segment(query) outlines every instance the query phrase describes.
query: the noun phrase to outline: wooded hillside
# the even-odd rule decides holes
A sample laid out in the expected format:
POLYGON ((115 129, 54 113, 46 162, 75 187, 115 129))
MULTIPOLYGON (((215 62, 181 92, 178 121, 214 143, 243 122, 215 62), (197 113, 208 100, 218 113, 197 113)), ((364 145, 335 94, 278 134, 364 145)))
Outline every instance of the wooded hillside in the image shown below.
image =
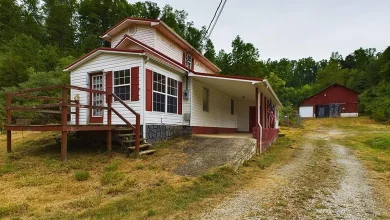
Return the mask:
MULTIPOLYGON (((336 82, 360 93, 360 114, 366 114, 378 120, 388 121, 390 117, 390 46, 384 51, 378 51, 374 48, 359 48, 344 58, 337 52, 332 53, 329 59, 317 61, 310 57, 297 60, 282 59, 278 60, 262 60, 259 51, 253 44, 244 42, 238 35, 232 42, 232 52, 228 53, 223 50, 216 52, 211 40, 204 40, 206 27, 196 28, 193 22, 187 20, 187 13, 183 10, 174 9, 169 5, 160 8, 156 3, 147 1, 131 4, 124 0, 86 0, 82 1, 74 0, 0 0, 0 90, 0 107, 5 105, 4 92, 18 89, 44 86, 69 82, 69 74, 62 71, 65 66, 84 54, 98 47, 109 46, 108 42, 101 41, 98 36, 113 25, 126 17, 135 17, 157 19, 161 19, 192 45, 221 68, 223 74, 263 77, 268 79, 285 107, 285 112, 291 112, 296 105, 303 99, 336 82)), ((4 109, 0 108, 0 122, 4 120, 4 109)), ((24 117, 34 117, 26 114, 24 117)), ((21 103, 27 101, 20 99, 21 103)))

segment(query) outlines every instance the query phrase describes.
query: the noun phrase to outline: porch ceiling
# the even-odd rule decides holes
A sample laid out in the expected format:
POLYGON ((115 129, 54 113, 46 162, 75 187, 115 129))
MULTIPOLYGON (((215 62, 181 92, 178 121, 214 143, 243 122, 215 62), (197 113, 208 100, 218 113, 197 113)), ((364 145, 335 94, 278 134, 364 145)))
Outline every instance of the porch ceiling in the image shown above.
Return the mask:
POLYGON ((207 76, 201 76, 193 74, 190 74, 190 77, 211 87, 217 90, 238 100, 252 101, 255 102, 256 100, 256 84, 261 82, 261 81, 237 79, 231 78, 213 77, 213 75, 207 76))
POLYGON ((266 97, 270 98, 275 105, 279 108, 283 106, 280 101, 272 89, 270 84, 266 80, 259 78, 246 77, 228 76, 216 74, 192 73, 188 73, 190 77, 209 86, 238 100, 245 101, 249 101, 256 102, 256 88, 258 88, 260 93, 263 93, 266 97))

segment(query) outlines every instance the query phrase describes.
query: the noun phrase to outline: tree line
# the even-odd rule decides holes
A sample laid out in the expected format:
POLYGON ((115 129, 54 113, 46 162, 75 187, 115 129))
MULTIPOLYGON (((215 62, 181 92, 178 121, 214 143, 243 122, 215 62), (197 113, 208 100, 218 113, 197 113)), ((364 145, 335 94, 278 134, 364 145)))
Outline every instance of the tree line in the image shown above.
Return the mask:
MULTIPOLYGON (((360 93, 360 112, 368 115, 378 120, 388 120, 390 115, 390 49, 378 52, 373 48, 364 49, 359 48, 344 58, 337 52, 332 53, 329 59, 316 61, 311 57, 294 60, 285 58, 278 60, 262 60, 259 51, 253 44, 245 42, 238 36, 232 41, 230 54, 223 50, 216 52, 212 40, 205 39, 206 27, 196 28, 193 22, 188 20, 188 13, 183 10, 178 10, 168 5, 161 7, 150 1, 131 3, 124 0, 0 0, 0 92, 0 105, 4 106, 5 102, 3 93, 25 88, 38 87, 70 82, 68 73, 62 71, 65 66, 84 54, 96 48, 111 45, 99 38, 99 35, 126 17, 133 17, 155 19, 159 19, 163 21, 194 47, 222 69, 222 74, 261 77, 268 79, 282 102, 287 107, 285 111, 291 111, 302 99, 313 94, 335 82, 346 86, 360 93)), ((0 108, 0 121, 4 121, 4 109, 0 108)), ((20 105, 28 101, 19 99, 20 105)), ((33 117, 27 114, 22 117, 33 117)))

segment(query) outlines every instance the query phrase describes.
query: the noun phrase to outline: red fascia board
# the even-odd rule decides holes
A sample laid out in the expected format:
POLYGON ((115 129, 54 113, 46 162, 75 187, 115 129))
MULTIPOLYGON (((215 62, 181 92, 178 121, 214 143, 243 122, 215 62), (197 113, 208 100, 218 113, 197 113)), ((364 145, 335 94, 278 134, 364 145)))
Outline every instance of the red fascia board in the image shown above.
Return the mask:
POLYGON ((196 75, 203 76, 216 77, 225 78, 234 79, 247 80, 254 81, 258 81, 260 82, 264 80, 261 78, 252 77, 240 76, 227 75, 219 74, 210 74, 206 73, 192 72, 196 75))
POLYGON ((120 42, 115 46, 115 48, 121 44, 125 39, 128 39, 136 43, 145 48, 159 57, 161 57, 173 64, 181 67, 182 68, 186 69, 188 71, 192 71, 184 65, 180 63, 166 55, 159 51, 147 45, 140 41, 139 41, 132 37, 128 35, 124 35, 124 36, 120 42))
POLYGON ((142 50, 132 50, 128 49, 124 50, 125 49, 108 48, 99 48, 95 49, 78 59, 72 63, 65 67, 65 69, 67 69, 82 61, 83 60, 96 52, 101 51, 106 51, 123 52, 139 53, 143 53, 146 51, 142 50))
POLYGON ((155 22, 160 22, 160 20, 154 19, 137 18, 128 17, 119 22, 118 23, 107 30, 102 34, 100 36, 101 38, 106 34, 120 25, 128 20, 142 21, 155 22))

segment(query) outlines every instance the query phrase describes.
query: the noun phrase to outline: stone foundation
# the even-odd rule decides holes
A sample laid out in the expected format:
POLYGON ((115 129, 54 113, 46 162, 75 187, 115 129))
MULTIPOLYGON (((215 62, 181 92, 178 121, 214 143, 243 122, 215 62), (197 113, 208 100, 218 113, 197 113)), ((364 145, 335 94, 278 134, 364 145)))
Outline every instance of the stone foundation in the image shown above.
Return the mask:
POLYGON ((146 125, 146 139, 148 143, 152 143, 164 140, 172 139, 173 138, 183 136, 187 136, 192 135, 192 128, 191 126, 183 125, 146 125))

